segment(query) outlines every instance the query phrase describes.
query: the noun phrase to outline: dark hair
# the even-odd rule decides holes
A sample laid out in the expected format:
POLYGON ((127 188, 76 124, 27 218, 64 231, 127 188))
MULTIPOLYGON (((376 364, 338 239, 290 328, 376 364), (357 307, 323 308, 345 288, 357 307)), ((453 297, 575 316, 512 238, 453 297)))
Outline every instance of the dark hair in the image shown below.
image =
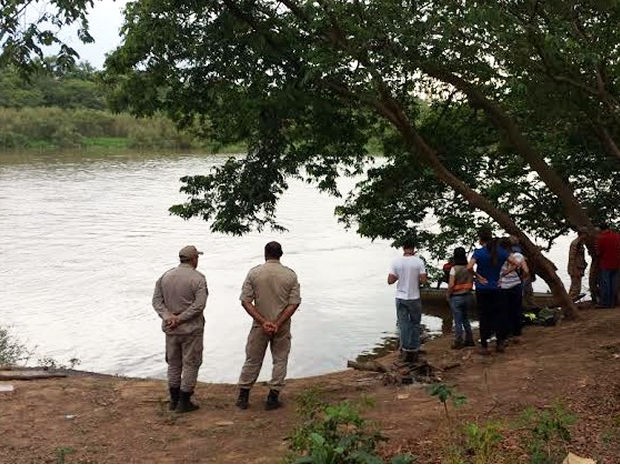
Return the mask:
POLYGON ((264 252, 266 259, 278 259, 283 255, 281 244, 275 241, 271 241, 265 245, 264 252))
POLYGON ((478 231, 477 233, 478 237, 481 241, 487 242, 492 241, 493 238, 493 234, 491 228, 487 226, 482 226, 478 231))
POLYGON ((414 239, 410 238, 407 238, 402 241, 402 247, 405 249, 414 249, 415 247, 415 243, 414 239))
POLYGON ((602 222, 599 224, 599 228, 602 230, 608 230, 609 228, 609 224, 606 222, 602 222))
POLYGON ((512 249, 512 245, 513 245, 511 240, 510 237, 507 236, 500 239, 499 240, 499 245, 508 251, 511 251, 512 249))
POLYGON ((478 236, 481 242, 484 242, 484 246, 489 251, 491 258, 491 262, 493 266, 497 265, 498 259, 498 239, 493 237, 492 229, 488 226, 482 226, 478 231, 478 236))
POLYGON ((467 261, 466 252, 464 248, 462 247, 458 247, 454 249, 454 255, 453 259, 455 265, 467 265, 467 261))

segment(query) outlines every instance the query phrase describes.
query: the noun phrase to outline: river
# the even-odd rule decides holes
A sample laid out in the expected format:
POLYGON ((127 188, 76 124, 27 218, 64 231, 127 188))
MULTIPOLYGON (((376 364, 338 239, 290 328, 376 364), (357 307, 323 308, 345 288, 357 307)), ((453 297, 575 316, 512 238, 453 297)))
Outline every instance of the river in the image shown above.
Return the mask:
MULTIPOLYGON (((310 376, 343 369, 349 360, 377 345, 395 330, 394 290, 385 283, 389 263, 400 253, 383 240, 371 241, 344 229, 333 216, 333 207, 340 202, 301 182, 292 182, 278 208, 278 218, 289 231, 284 233, 253 233, 240 238, 210 232, 205 222, 197 219, 186 221, 168 214, 167 208, 186 199, 179 191, 181 175, 204 173, 224 160, 223 156, 171 155, 114 155, 2 156, 0 160, 0 252, 0 288, 2 292, 0 323, 34 351, 30 364, 45 356, 65 364, 72 358, 80 359, 79 369, 130 376, 165 378, 164 338, 150 302, 155 280, 166 270, 176 265, 179 248, 190 243, 205 251, 198 268, 206 275, 210 291, 206 312, 204 361, 198 379, 210 382, 235 382, 244 359, 244 346, 251 319, 239 305, 240 286, 249 268, 262 262, 263 245, 270 240, 281 241, 284 251, 282 262, 298 272, 303 302, 293 320, 293 340, 288 377, 310 376)), ((562 238, 550 253, 566 282, 564 256, 570 239, 562 238)), ((422 322, 433 331, 441 330, 441 319, 425 315, 422 322)), ((271 361, 267 355, 260 379, 268 379, 271 361)), ((352 180, 344 180, 343 188, 352 187, 352 180)))

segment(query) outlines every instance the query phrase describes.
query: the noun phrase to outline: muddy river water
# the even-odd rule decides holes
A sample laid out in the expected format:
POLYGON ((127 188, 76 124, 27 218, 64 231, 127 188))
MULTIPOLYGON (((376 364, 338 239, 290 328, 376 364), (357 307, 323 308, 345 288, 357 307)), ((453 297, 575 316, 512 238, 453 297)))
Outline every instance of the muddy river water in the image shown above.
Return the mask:
MULTIPOLYGON (((80 359, 80 369, 132 376, 165 377, 164 346, 158 318, 150 305, 154 282, 167 269, 176 265, 179 247, 190 243, 205 251, 198 268, 206 275, 210 290, 206 312, 205 351, 200 380, 215 382, 235 382, 244 358, 244 346, 251 319, 239 305, 239 289, 249 267, 262 263, 262 248, 268 240, 280 240, 284 250, 283 263, 293 268, 300 278, 303 302, 293 321, 293 347, 288 369, 291 377, 309 376, 345 368, 346 360, 371 349, 396 330, 393 290, 384 283, 390 261, 399 254, 387 241, 363 239, 346 230, 333 218, 333 208, 339 201, 317 192, 313 187, 294 181, 278 207, 278 218, 290 231, 283 233, 254 233, 240 238, 211 233, 203 220, 186 221, 168 214, 168 207, 185 199, 178 191, 180 176, 207 172, 210 167, 223 161, 223 156, 161 155, 105 156, 0 156, 0 323, 34 351, 31 362, 47 356, 66 364, 70 358, 80 359)), ((565 267, 564 255, 570 239, 564 239, 550 252, 561 272, 565 267)), ((423 322, 434 332, 441 329, 441 318, 424 315, 423 322)), ((271 357, 266 357, 261 378, 267 378, 271 357)), ((354 182, 345 179, 343 188, 351 187, 354 182)))

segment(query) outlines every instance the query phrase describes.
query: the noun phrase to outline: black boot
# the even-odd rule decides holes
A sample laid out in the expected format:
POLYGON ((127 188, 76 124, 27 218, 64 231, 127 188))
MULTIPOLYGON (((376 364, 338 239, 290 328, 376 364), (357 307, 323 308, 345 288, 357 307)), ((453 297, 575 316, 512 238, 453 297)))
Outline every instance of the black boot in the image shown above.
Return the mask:
POLYGON ((180 395, 179 402, 175 410, 176 413, 184 413, 193 411, 198 409, 199 406, 191 402, 190 398, 193 394, 193 392, 186 392, 181 390, 180 395))
POLYGON ((169 387, 170 398, 169 405, 169 410, 173 411, 174 410, 175 410, 179 402, 180 394, 180 388, 178 387, 169 387))
POLYGON ((418 362, 419 358, 419 351, 405 351, 405 362, 409 364, 414 364, 418 362))
POLYGON ((279 408, 283 405, 282 404, 279 400, 279 391, 271 389, 269 392, 265 406, 266 411, 267 410, 274 410, 279 408))
POLYGON ((468 347, 472 347, 476 345, 473 339, 473 334, 470 332, 466 334, 465 342, 465 346, 468 347))
POLYGON ((248 408, 249 400, 250 389, 246 388, 240 388, 239 393, 237 400, 235 404, 238 408, 242 409, 246 409, 248 408))

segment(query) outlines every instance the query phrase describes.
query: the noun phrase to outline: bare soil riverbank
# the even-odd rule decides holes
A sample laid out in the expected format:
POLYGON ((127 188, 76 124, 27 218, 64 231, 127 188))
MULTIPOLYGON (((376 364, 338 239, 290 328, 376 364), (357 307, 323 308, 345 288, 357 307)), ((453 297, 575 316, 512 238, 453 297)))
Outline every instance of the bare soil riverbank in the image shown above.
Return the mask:
MULTIPOLYGON (((294 398, 309 388, 319 388, 323 396, 331 401, 354 400, 362 397, 374 399, 374 405, 363 412, 363 417, 374 420, 388 439, 381 447, 381 453, 390 456, 397 452, 409 452, 422 462, 442 462, 469 458, 456 433, 461 423, 474 422, 480 425, 495 419, 501 438, 491 461, 531 462, 524 429, 514 426, 525 408, 546 409, 560 401, 575 417, 566 446, 573 453, 602 462, 620 463, 620 308, 603 310, 586 308, 580 313, 580 321, 564 321, 554 327, 527 327, 520 344, 509 345, 505 353, 483 356, 472 350, 450 351, 450 337, 443 337, 425 344, 428 361, 435 366, 460 365, 443 373, 443 381, 467 397, 467 403, 458 409, 451 408, 452 419, 447 419, 442 405, 420 385, 399 386, 383 385, 380 374, 349 370, 318 377, 291 380, 283 393, 284 409, 265 412, 263 404, 268 388, 259 384, 252 392, 250 409, 243 411, 234 408, 236 389, 233 385, 199 384, 196 395, 202 409, 185 415, 169 414, 166 404, 166 383, 159 380, 118 378, 93 374, 27 381, 10 381, 16 390, 10 393, 0 393, 0 462, 80 462, 123 463, 204 462, 231 463, 282 462, 287 452, 287 438, 298 422, 294 398), (460 446, 461 456, 454 456, 460 446)), ((395 353, 382 358, 383 363, 392 362, 395 353)))

